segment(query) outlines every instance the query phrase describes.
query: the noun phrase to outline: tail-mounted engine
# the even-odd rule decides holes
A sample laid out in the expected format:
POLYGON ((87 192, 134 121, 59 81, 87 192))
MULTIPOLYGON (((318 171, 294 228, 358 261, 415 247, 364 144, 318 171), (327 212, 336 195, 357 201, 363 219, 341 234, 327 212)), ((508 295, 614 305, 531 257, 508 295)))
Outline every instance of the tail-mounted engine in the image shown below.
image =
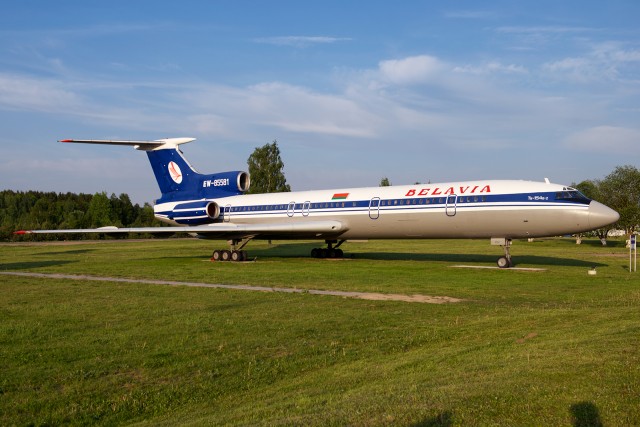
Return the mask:
MULTIPOLYGON (((191 181, 198 187, 190 191, 178 192, 170 196, 173 198, 180 197, 184 200, 201 199, 196 201, 177 203, 170 212, 161 208, 155 215, 160 219, 182 225, 204 225, 213 223, 221 220, 221 209, 217 202, 211 200, 243 194, 249 189, 250 179, 248 172, 233 171, 206 175, 198 174, 198 181, 191 181)), ((160 199, 156 202, 156 207, 165 200, 160 199)), ((167 198, 167 194, 163 194, 163 198, 167 198)))
POLYGON ((208 195, 211 197, 218 197, 226 195, 237 195, 247 192, 250 186, 250 178, 248 172, 237 171, 233 171, 202 176, 202 187, 203 193, 208 195))
POLYGON ((169 218, 181 225, 202 225, 215 222, 220 216, 220 207, 216 202, 210 201, 199 201, 197 202, 189 202, 176 205, 172 212, 169 214, 169 218))

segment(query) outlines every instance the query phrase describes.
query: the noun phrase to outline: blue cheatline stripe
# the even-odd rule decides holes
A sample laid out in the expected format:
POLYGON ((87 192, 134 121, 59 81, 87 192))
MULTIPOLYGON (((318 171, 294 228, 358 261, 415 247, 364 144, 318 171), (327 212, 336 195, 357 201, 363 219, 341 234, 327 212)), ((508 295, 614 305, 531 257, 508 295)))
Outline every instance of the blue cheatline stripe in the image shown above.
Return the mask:
MULTIPOLYGON (((231 212, 228 207, 221 207, 221 214, 244 217, 263 215, 281 215, 293 211, 297 213, 305 212, 322 213, 350 212, 348 213, 367 212, 371 209, 389 212, 403 210, 431 210, 454 206, 458 209, 477 208, 505 208, 522 207, 537 208, 581 206, 588 207, 589 199, 565 199, 555 200, 556 193, 524 193, 522 194, 480 195, 442 196, 421 198, 409 197, 389 199, 374 199, 377 204, 371 205, 372 200, 342 201, 330 201, 288 204, 246 205, 231 206, 231 212)), ((199 209, 182 213, 180 208, 174 211, 162 211, 155 214, 178 218, 197 215, 205 211, 199 209)), ((206 202, 200 201, 187 201, 175 207, 181 208, 189 206, 197 206, 202 208, 206 202)))
MULTIPOLYGON (((529 208, 533 209, 542 208, 576 207, 576 204, 560 204, 556 203, 550 204, 501 204, 485 203, 480 204, 456 205, 456 210, 465 210, 475 208, 480 208, 496 210, 504 208, 529 208)), ((444 210, 446 206, 445 204, 439 204, 437 205, 408 205, 393 207, 380 207, 380 212, 396 212, 403 211, 412 212, 444 210)), ((287 212, 261 211, 241 211, 241 212, 231 212, 232 217, 259 217, 266 216, 285 215, 287 212)), ((311 212, 315 214, 323 213, 327 214, 332 213, 368 213, 370 209, 355 209, 338 208, 334 209, 312 209, 311 212)), ((301 214, 301 210, 296 210, 295 215, 301 214)), ((586 204, 583 209, 587 209, 586 204)))

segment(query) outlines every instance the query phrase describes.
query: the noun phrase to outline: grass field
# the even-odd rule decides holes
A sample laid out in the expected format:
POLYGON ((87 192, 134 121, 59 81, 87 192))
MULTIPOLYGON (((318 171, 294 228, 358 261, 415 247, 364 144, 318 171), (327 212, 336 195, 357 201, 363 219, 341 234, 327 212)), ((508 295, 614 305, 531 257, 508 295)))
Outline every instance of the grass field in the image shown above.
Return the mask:
POLYGON ((461 298, 464 302, 443 304, 372 301, 299 293, 292 294, 130 283, 0 276, 0 425, 117 424, 164 425, 377 425, 438 426, 463 425, 640 425, 640 275, 628 272, 628 253, 623 241, 610 241, 608 248, 589 240, 578 246, 569 238, 514 243, 512 251, 517 266, 545 269, 541 271, 451 268, 456 265, 493 266, 501 250, 484 241, 377 241, 343 244, 348 259, 334 261, 306 258, 314 243, 298 242, 270 246, 256 241, 247 247, 255 263, 212 263, 207 260, 215 242, 188 240, 83 242, 78 244, 0 244, 0 270, 301 288, 306 289, 415 294, 461 298), (595 265, 597 276, 586 274, 595 265))

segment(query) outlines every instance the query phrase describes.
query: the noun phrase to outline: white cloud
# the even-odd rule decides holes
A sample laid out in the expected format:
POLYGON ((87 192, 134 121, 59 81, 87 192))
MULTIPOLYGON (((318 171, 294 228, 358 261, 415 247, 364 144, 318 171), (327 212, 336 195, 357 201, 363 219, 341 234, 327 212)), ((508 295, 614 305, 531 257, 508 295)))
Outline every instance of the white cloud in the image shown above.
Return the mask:
POLYGON ((572 149, 584 151, 591 151, 607 153, 614 153, 628 155, 637 155, 640 151, 640 129, 611 126, 604 125, 589 128, 575 133, 565 138, 564 145, 572 149))
POLYGON ((462 66, 456 66, 453 70, 454 72, 476 74, 492 74, 496 73, 511 74, 525 74, 529 72, 524 66, 513 64, 505 65, 497 61, 493 61, 477 66, 468 65, 462 66))
MULTIPOLYGON (((186 102, 196 105, 200 111, 206 111, 206 114, 191 117, 202 130, 208 129, 213 131, 225 129, 225 123, 235 123, 244 128, 264 127, 297 133, 318 134, 358 137, 371 137, 374 132, 374 118, 355 102, 340 95, 323 94, 309 89, 277 82, 257 84, 246 88, 233 89, 216 86, 202 87, 183 95, 186 102), (204 124, 201 119, 206 119, 211 125, 204 124), (213 114, 214 121, 210 121, 213 114)), ((232 126, 231 134, 237 129, 232 126)))
POLYGON ((0 74, 0 108, 15 110, 48 111, 70 109, 76 110, 82 103, 82 98, 67 88, 64 84, 59 81, 50 79, 41 79, 24 76, 7 74, 0 74))
POLYGON ((408 57, 403 59, 386 60, 379 62, 379 70, 383 79, 392 83, 402 85, 408 85, 424 83, 431 81, 441 73, 447 69, 447 65, 435 57, 426 55, 408 57))
POLYGON ((633 80, 637 79, 637 65, 640 61, 640 50, 634 49, 626 49, 618 43, 614 42, 593 44, 589 51, 583 55, 564 58, 557 61, 547 62, 542 66, 542 70, 549 73, 555 78, 577 83, 587 83, 606 80, 613 81, 624 80, 628 78, 633 80))

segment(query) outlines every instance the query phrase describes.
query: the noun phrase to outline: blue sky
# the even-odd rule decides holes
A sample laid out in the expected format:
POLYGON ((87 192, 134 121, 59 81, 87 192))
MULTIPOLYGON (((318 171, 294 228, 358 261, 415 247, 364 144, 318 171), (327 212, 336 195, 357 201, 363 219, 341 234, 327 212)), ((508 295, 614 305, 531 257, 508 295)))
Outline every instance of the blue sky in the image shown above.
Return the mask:
POLYGON ((376 186, 385 175, 394 184, 480 179, 544 179, 565 184, 604 177, 618 165, 639 165, 640 142, 640 1, 382 1, 350 2, 326 0, 319 2, 281 1, 114 1, 106 2, 68 1, 23 1, 4 4, 0 24, 0 189, 87 192, 128 193, 136 203, 151 202, 160 195, 144 153, 125 147, 60 144, 58 139, 148 139, 188 136, 199 140, 183 147, 188 160, 202 172, 243 170, 253 149, 277 139, 285 165, 285 174, 292 190, 376 186))

